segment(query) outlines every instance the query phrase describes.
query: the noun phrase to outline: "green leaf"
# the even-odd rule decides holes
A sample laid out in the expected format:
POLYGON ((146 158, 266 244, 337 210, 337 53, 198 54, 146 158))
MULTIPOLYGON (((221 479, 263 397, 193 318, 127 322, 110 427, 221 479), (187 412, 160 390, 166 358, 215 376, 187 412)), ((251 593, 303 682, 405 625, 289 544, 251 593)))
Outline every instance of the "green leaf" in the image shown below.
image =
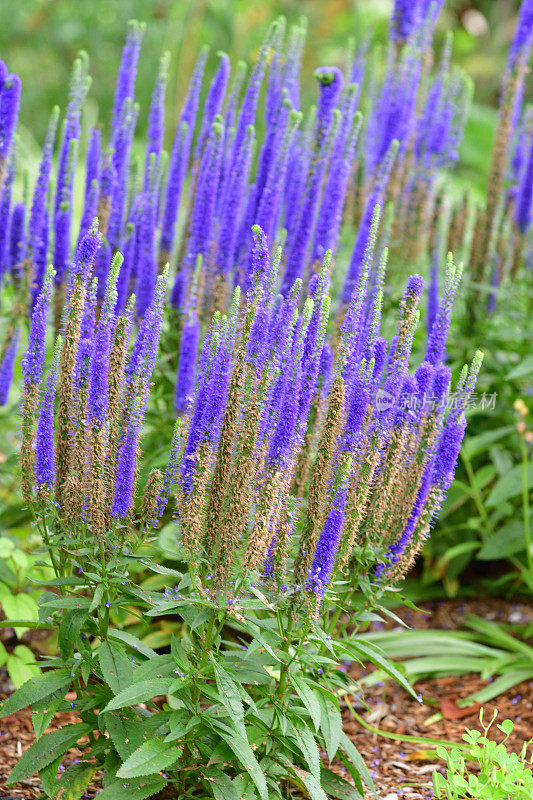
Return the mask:
POLYGON ((265 777, 247 740, 238 733, 227 726, 216 720, 212 720, 214 725, 221 738, 226 742, 242 765, 251 777, 263 800, 268 800, 268 791, 265 777))
POLYGON ((292 769, 295 775, 304 786, 311 800, 329 800, 324 790, 316 778, 311 774, 302 769, 293 766, 292 769))
POLYGON ((14 649, 13 653, 8 655, 6 661, 6 667, 11 679, 17 688, 21 687, 26 681, 41 674, 40 668, 35 661, 35 657, 31 650, 25 645, 17 645, 14 649))
POLYGON ((312 690, 307 685, 305 681, 291 674, 290 679, 292 685, 308 711, 316 729, 314 730, 318 731, 320 725, 321 713, 319 701, 312 690))
POLYGON ((220 700, 226 709, 236 728, 245 739, 246 733, 244 726, 244 710, 240 694, 237 687, 228 674, 216 661, 211 655, 210 659, 214 670, 220 700))
POLYGON ((332 762, 337 752, 343 730, 342 723, 342 716, 336 704, 326 698, 321 697, 321 729, 324 736, 329 761, 332 762))
MULTIPOLYGON (((523 468, 522 464, 517 464, 497 481, 486 501, 486 505, 490 507, 495 507, 507 500, 522 494, 523 488, 522 472, 523 468)), ((527 482, 529 491, 533 488, 533 462, 528 462, 528 480, 527 482)))
POLYGON ((476 436, 467 438, 463 445, 462 452, 463 456, 470 459, 475 455, 487 449, 494 443, 510 433, 515 432, 515 426, 509 425, 494 430, 490 430, 476 436))
POLYGON ((121 767, 117 773, 117 777, 130 778, 136 778, 157 773, 169 767, 176 762, 181 753, 181 748, 171 747, 161 739, 154 738, 145 742, 136 750, 132 754, 121 767))
POLYGON ((79 597, 62 597, 64 596, 59 597, 55 594, 48 593, 51 594, 50 599, 39 600, 39 606, 45 609, 59 610, 72 609, 88 609, 90 604, 89 598, 79 597))
POLYGON ((60 763, 63 756, 60 754, 54 761, 39 770, 39 778, 44 792, 50 797, 55 797, 55 781, 60 763))
POLYGON ((527 377, 533 375, 533 355, 528 355, 522 362, 512 369, 510 373, 506 376, 506 380, 512 380, 527 377))
POLYGON ((81 628, 88 615, 87 609, 71 609, 66 612, 61 621, 58 634, 58 643, 62 658, 66 661, 71 658, 77 646, 80 635, 81 628))
POLYGON ((358 658, 364 660, 368 660, 380 667, 405 689, 412 697, 416 698, 417 694, 404 675, 396 668, 394 664, 387 660, 375 646, 368 643, 364 643, 359 637, 354 637, 344 642, 338 644, 350 654, 354 655, 358 658))
POLYGON ((204 784, 209 791, 213 793, 215 800, 242 800, 242 794, 239 785, 233 782, 231 778, 217 768, 211 766, 206 772, 206 776, 204 780, 204 784))
POLYGON ((0 666, 3 666, 6 662, 8 654, 6 649, 2 642, 0 640, 0 666))
POLYGON ((363 800, 363 796, 349 783, 336 773, 326 768, 322 768, 320 783, 327 795, 338 800, 363 800))
POLYGON ((377 798, 376 790, 370 773, 364 761, 353 743, 344 732, 341 735, 341 746, 346 753, 348 757, 362 779, 377 798))
POLYGON ((89 612, 91 612, 98 608, 103 598, 103 586, 99 583, 96 588, 91 602, 89 606, 89 612))
POLYGON ((142 721, 132 708, 126 708, 120 710, 109 712, 102 714, 104 724, 122 760, 125 761, 136 750, 142 745, 145 740, 145 730, 142 721))
POLYGON ((140 782, 136 779, 125 780, 121 779, 110 784, 97 795, 98 800, 144 800, 149 797, 156 795, 166 786, 167 782, 164 778, 154 776, 140 782))
POLYGON ((80 738, 88 733, 91 729, 91 725, 80 723, 65 727, 44 735, 39 739, 27 750, 23 754, 11 772, 7 785, 11 785, 32 775, 54 761, 61 755, 76 744, 80 738))
POLYGON ((86 762, 80 762, 70 765, 64 772, 56 783, 56 796, 59 795, 62 800, 78 800, 82 797, 93 777, 98 770, 98 765, 86 762))
POLYGON ((126 644, 136 651, 144 655, 148 658, 154 658, 157 654, 154 650, 143 643, 140 639, 128 632, 122 630, 114 629, 108 632, 108 637, 111 638, 116 639, 126 644))
POLYGON ((158 695, 166 694, 171 681, 168 677, 166 678, 150 678, 137 682, 118 693, 108 704, 103 710, 105 712, 147 701, 152 699, 158 695))
POLYGON ((36 738, 39 739, 46 729, 57 711, 64 697, 65 692, 60 691, 51 697, 46 697, 32 705, 32 723, 36 738))
POLYGON ((297 725, 291 725, 291 733, 296 741, 313 776, 320 780, 320 756, 317 744, 314 736, 311 730, 302 720, 298 720, 297 725))
MULTIPOLYGON (((38 622, 38 606, 34 598, 29 595, 24 593, 8 595, 2 599, 2 607, 7 619, 21 619, 38 622)), ((25 632, 31 628, 27 627, 20 627, 19 625, 18 630, 21 636, 25 632)))
POLYGON ((487 539, 477 554, 477 559, 487 561, 507 558, 520 552, 525 549, 525 540, 523 522, 517 519, 511 519, 501 528, 487 539))
POLYGON ((0 719, 10 715, 24 708, 49 696, 55 692, 70 685, 71 679, 69 672, 65 669, 57 669, 39 676, 28 681, 24 684, 8 699, 3 704, 0 713, 0 719))
POLYGON ((124 652, 105 639, 101 644, 99 652, 99 661, 103 677, 108 684, 115 695, 132 684, 135 680, 134 667, 124 652))

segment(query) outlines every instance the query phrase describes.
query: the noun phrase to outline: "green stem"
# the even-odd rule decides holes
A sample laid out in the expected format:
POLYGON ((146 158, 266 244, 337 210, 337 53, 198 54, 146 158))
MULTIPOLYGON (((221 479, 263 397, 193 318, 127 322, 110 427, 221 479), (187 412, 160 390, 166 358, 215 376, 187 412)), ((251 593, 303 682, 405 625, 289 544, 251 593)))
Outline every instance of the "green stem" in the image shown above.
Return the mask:
MULTIPOLYGON (((280 677, 278 687, 278 693, 283 705, 283 700, 286 690, 287 676, 290 663, 289 659, 282 664, 280 671, 280 677)), ((288 618, 285 640, 282 647, 281 652, 288 656, 290 647, 292 640, 292 632, 294 624, 292 614, 288 618)))
POLYGON ((475 475, 470 460, 464 455, 461 456, 466 469, 470 484, 472 496, 474 502, 477 510, 491 534, 493 534, 494 530, 487 513, 475 481, 475 475))
POLYGON ((469 748, 466 744, 446 741, 442 740, 416 736, 387 731, 373 727, 368 723, 357 713, 348 699, 344 698, 347 705, 354 718, 367 730, 378 736, 394 740, 409 742, 416 744, 430 744, 436 746, 442 746, 447 748, 456 747, 465 750, 469 748))

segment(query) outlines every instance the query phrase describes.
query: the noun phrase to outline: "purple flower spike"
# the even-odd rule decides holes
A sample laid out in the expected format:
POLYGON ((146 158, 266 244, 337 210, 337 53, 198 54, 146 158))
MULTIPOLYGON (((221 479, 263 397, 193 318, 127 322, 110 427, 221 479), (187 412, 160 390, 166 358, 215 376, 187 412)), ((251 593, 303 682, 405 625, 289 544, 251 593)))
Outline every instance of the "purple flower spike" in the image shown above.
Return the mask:
POLYGON ((21 84, 19 76, 13 74, 6 77, 1 88, 0 97, 0 163, 5 161, 9 152, 15 128, 17 123, 20 100, 21 84))
POLYGON ((145 190, 148 186, 150 171, 150 162, 152 154, 156 156, 156 164, 158 161, 162 150, 164 129, 164 106, 166 86, 168 77, 168 70, 170 55, 167 51, 161 58, 159 70, 154 89, 149 113, 148 128, 148 142, 146 158, 145 181, 145 190))
POLYGON ((112 120, 113 134, 112 138, 114 147, 116 147, 117 129, 124 105, 128 100, 132 102, 137 71, 137 65, 141 46, 145 28, 145 24, 134 21, 130 21, 125 45, 122 52, 121 61, 118 74, 115 93, 112 120))
POLYGON ((12 276, 15 282, 19 282, 21 276, 22 262, 25 256, 25 237, 24 226, 26 209, 24 203, 18 203, 14 205, 11 218, 9 241, 9 265, 12 276))
POLYGON ((83 238, 76 249, 75 255, 71 270, 71 279, 77 274, 81 276, 84 282, 86 281, 93 265, 98 251, 102 242, 102 238, 97 226, 97 220, 94 220, 92 228, 89 231, 83 238))
POLYGON ((6 405, 8 399, 9 391, 12 382, 14 370, 14 366, 17 352, 19 339, 19 330, 17 327, 6 350, 2 361, 0 365, 0 406, 6 405))
POLYGON ((46 268, 49 232, 49 216, 47 206, 47 196, 49 188, 52 160, 59 110, 56 106, 51 116, 43 148, 37 181, 34 189, 28 229, 28 249, 33 256, 34 268, 32 302, 35 302, 41 287, 46 268))
POLYGON ((321 596, 329 583, 332 572, 345 518, 345 509, 349 486, 349 469, 347 469, 341 479, 335 495, 322 532, 319 539, 309 575, 308 587, 321 596))
POLYGON ((35 451, 35 463, 36 481, 38 485, 53 485, 55 478, 54 451, 54 413, 55 393, 61 348, 62 338, 58 336, 41 404, 37 429, 35 451))
POLYGON ((198 317, 195 311, 191 310, 184 325, 180 346, 180 352, 176 386, 175 403, 175 409, 177 414, 183 414, 187 409, 192 397, 196 372, 196 365, 198 354, 198 348, 200 333, 200 329, 198 317))
POLYGON ((336 67, 321 67, 315 71, 314 76, 318 80, 320 89, 318 106, 317 111, 317 142, 320 147, 324 140, 327 136, 332 124, 334 113, 344 82, 344 78, 341 70, 336 67))
POLYGON ((516 66, 519 61, 527 61, 533 41, 533 0, 523 0, 520 11, 517 28, 508 55, 508 68, 511 72, 516 66))
POLYGON ((0 282, 8 261, 7 257, 7 253, 9 234, 9 226, 11 207, 11 199, 15 168, 14 158, 11 156, 8 161, 6 175, 0 198, 0 282))
POLYGON ((122 442, 118 461, 116 487, 111 513, 115 518, 125 518, 131 508, 135 469, 136 448, 141 426, 141 421, 144 409, 138 408, 127 423, 122 442))
POLYGON ((229 77, 230 69, 230 63, 228 57, 224 52, 219 53, 219 65, 211 83, 207 94, 202 117, 202 126, 196 143, 195 152, 195 159, 199 159, 203 152, 204 146, 215 118, 221 111, 223 101, 229 77))
POLYGON ((143 316, 153 299, 157 275, 157 261, 155 249, 155 234, 157 223, 157 206, 159 182, 160 175, 155 162, 155 156, 152 154, 151 165, 151 173, 149 179, 149 184, 145 192, 139 218, 139 224, 137 232, 139 239, 140 247, 137 253, 137 262, 138 266, 136 287, 137 313, 139 317, 143 316))
POLYGON ((458 421, 451 414, 445 424, 439 442, 435 458, 433 473, 433 483, 444 491, 448 489, 451 483, 466 427, 466 418, 462 414, 458 421))
POLYGON ((433 376, 431 395, 432 393, 432 401, 437 409, 446 403, 450 385, 451 377, 451 371, 449 367, 441 364, 435 368, 433 376))
POLYGON ((93 426, 101 428, 104 424, 107 412, 109 357, 112 340, 112 334, 115 322, 114 312, 117 298, 116 285, 118 274, 122 261, 122 256, 117 252, 111 266, 106 292, 101 311, 95 338, 91 364, 90 384, 88 399, 88 410, 90 422, 93 426))
POLYGON ((429 394, 433 373, 433 365, 427 362, 422 362, 416 370, 415 375, 416 384, 418 392, 418 397, 421 405, 425 402, 425 398, 429 394))
POLYGON ((51 296, 53 271, 50 267, 46 274, 42 286, 34 306, 31 321, 28 346, 21 363, 26 387, 31 383, 37 384, 41 381, 46 352, 45 344, 47 317, 51 296))
POLYGON ((526 166, 518 190, 515 209, 515 220, 519 231, 523 234, 527 233, 531 225, 532 217, 533 185, 533 138, 532 140, 526 166))
POLYGON ((181 195, 190 153, 203 77, 207 55, 207 49, 202 49, 195 65, 189 87, 175 135, 170 157, 162 230, 161 249, 171 253, 173 244, 175 227, 181 195))
POLYGON ((323 398, 327 397, 331 380, 334 357, 330 342, 324 342, 321 355, 319 373, 322 381, 321 394, 323 398))

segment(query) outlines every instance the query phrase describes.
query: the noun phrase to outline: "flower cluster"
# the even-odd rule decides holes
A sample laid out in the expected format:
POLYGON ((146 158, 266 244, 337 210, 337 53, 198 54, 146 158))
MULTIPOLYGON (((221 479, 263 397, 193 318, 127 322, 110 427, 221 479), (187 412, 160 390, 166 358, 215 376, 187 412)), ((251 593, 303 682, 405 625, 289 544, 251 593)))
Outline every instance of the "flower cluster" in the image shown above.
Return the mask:
MULTIPOLYGON (((138 469, 138 443, 159 343, 167 276, 166 270, 157 280, 153 297, 130 349, 135 300, 133 295, 123 313, 116 314, 117 282, 123 259, 119 252, 110 263, 102 302, 98 304, 98 281, 92 275, 102 247, 102 238, 95 221, 78 245, 74 258, 67 271, 67 287, 60 328, 48 374, 44 376, 46 322, 50 306, 54 273, 51 267, 46 273, 32 313, 28 347, 22 360, 24 387, 21 404, 22 428, 21 459, 22 488, 26 500, 44 513, 54 506, 56 531, 68 531, 71 537, 85 536, 90 530, 92 540, 111 544, 112 534, 125 520, 130 530, 135 522, 155 514, 157 496, 143 500, 140 516, 135 511, 138 469)), ((152 475, 146 495, 154 492, 152 475)))
MULTIPOLYGON (((381 578, 400 578, 417 554, 441 505, 452 478, 465 427, 464 411, 474 387, 482 356, 478 352, 469 370, 465 368, 449 402, 450 370, 442 363, 452 301, 461 273, 448 259, 444 296, 429 335, 425 358, 414 370, 409 368, 423 281, 417 274, 410 277, 401 304, 396 334, 389 343, 380 333, 382 293, 371 291, 383 273, 386 252, 378 263, 375 249, 380 207, 376 208, 361 275, 339 327, 328 293, 332 260, 329 250, 319 271, 306 284, 298 277, 286 295, 275 290, 283 285, 279 270, 281 249, 271 262, 266 234, 256 225, 246 281, 252 287, 244 298, 237 287, 227 315, 214 315, 200 350, 195 381, 184 416, 181 449, 172 457, 172 471, 179 463, 177 502, 180 540, 204 590, 217 593, 243 584, 246 570, 258 573, 267 586, 288 588, 298 594, 321 596, 331 580, 349 570, 356 555, 381 578), (414 411, 405 408, 405 393, 414 392, 421 400, 414 411), (434 400, 430 406, 422 401, 430 394, 434 400)), ((188 345, 181 352, 190 368, 191 351, 188 345)))
POLYGON ((439 5, 420 2, 414 12, 398 4, 391 29, 391 49, 383 75, 372 70, 372 56, 362 44, 342 69, 327 66, 316 69, 317 106, 301 109, 299 83, 306 28, 301 24, 288 30, 282 17, 272 24, 247 79, 240 66, 232 79, 228 57, 221 53, 209 86, 204 88, 207 52, 202 50, 194 69, 168 157, 163 150, 164 117, 168 54, 162 57, 148 113, 148 130, 143 168, 138 170, 131 153, 139 109, 135 101, 135 82, 144 29, 138 22, 130 24, 117 79, 111 124, 106 141, 99 127, 90 131, 85 158, 85 186, 77 186, 81 114, 90 86, 87 55, 82 53, 74 64, 67 109, 56 145, 58 110, 52 112, 30 208, 10 197, 16 156, 8 147, 19 109, 17 76, 7 76, 0 99, 0 159, 4 157, 0 187, 0 270, 18 291, 0 353, 6 375, 16 346, 16 329, 25 324, 42 285, 47 263, 54 263, 54 321, 58 331, 67 288, 67 271, 76 249, 96 215, 103 243, 94 266, 99 303, 102 299, 113 255, 120 250, 124 257, 117 279, 116 312, 123 312, 132 293, 136 295, 135 316, 142 317, 153 300, 158 271, 169 261, 172 265, 172 303, 190 328, 197 313, 205 321, 215 308, 224 311, 235 284, 246 290, 252 224, 260 224, 271 249, 283 239, 282 292, 286 295, 298 277, 307 282, 328 250, 338 255, 342 219, 352 219, 358 228, 343 291, 345 304, 358 280, 376 203, 395 206, 395 223, 382 231, 383 247, 389 236, 404 257, 426 241, 438 173, 456 162, 469 102, 470 82, 451 66, 447 44, 436 68, 430 71, 433 32, 439 5), (80 220, 74 215, 74 195, 82 194, 80 220), (54 149, 58 165, 53 176, 54 149), (207 87, 202 109, 199 100, 207 87))

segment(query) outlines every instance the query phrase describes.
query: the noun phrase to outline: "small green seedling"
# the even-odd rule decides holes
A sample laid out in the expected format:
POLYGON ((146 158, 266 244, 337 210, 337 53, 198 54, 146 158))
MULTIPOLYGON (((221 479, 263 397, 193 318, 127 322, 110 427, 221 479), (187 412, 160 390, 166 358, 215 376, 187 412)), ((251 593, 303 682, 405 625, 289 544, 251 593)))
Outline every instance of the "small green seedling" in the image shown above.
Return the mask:
POLYGON ((437 755, 447 762, 447 775, 434 771, 433 778, 435 796, 440 800, 531 800, 533 796, 533 775, 531 765, 533 761, 533 753, 528 757, 527 751, 533 740, 524 743, 520 755, 507 751, 505 744, 513 730, 513 723, 509 718, 496 726, 504 736, 501 742, 490 740, 486 735, 498 716, 496 710, 492 719, 486 726, 483 722, 483 709, 480 709, 480 720, 485 735, 475 730, 466 729, 462 737, 469 747, 467 751, 460 751, 456 746, 448 750, 443 747, 437 748, 437 755), (475 762, 480 770, 471 771, 468 762, 475 762))

